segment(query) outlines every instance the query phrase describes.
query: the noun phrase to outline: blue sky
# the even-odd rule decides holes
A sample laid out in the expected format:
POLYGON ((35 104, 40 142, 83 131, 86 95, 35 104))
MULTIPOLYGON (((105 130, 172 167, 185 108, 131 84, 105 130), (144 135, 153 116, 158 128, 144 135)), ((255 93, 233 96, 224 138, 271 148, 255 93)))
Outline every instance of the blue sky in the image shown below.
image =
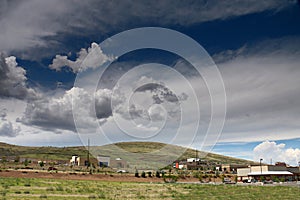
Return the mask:
MULTIPOLYGON (((3 0, 0 4, 0 86, 0 141, 22 145, 44 145, 63 146, 80 145, 90 138, 93 144, 103 144, 121 141, 142 140, 158 141, 186 146, 247 159, 258 160, 262 157, 266 161, 284 161, 295 166, 300 160, 299 108, 300 90, 300 29, 299 25, 300 11, 299 1, 288 0, 248 1, 239 0, 235 1, 162 1, 158 2, 138 1, 107 2, 90 0, 82 2, 74 0, 60 1, 41 1, 31 0, 24 2, 3 0), (113 54, 125 46, 114 47, 114 36, 124 31, 144 27, 159 27, 178 31, 202 46, 204 50, 200 57, 206 61, 199 59, 195 63, 204 64, 203 70, 208 69, 213 65, 207 57, 212 58, 224 85, 225 99, 218 87, 220 79, 216 76, 210 76, 208 82, 205 74, 198 74, 189 61, 192 56, 185 58, 162 49, 138 49, 117 57, 113 54), (212 126, 208 136, 209 124, 214 111, 218 122, 225 121, 220 132, 217 127, 212 126), (226 117, 221 119, 222 108, 218 107, 225 101, 226 117), (95 116, 90 116, 90 104, 94 102, 95 116), (92 95, 91 88, 95 81, 97 92, 92 95), (100 134, 94 128, 95 122, 101 127, 100 134), (97 74, 103 69, 107 67, 100 79, 97 74), (184 134, 175 134, 180 127, 184 134), (74 102, 78 104, 74 113, 74 102), (197 124, 197 132, 192 133, 197 124), (212 109, 214 104, 219 109, 212 109)), ((140 42, 132 42, 129 46, 140 45, 141 41, 146 43, 154 36, 145 34, 140 42)), ((180 45, 180 41, 173 41, 171 37, 164 39, 167 45, 180 45)), ((189 51, 189 46, 183 50, 189 51)))

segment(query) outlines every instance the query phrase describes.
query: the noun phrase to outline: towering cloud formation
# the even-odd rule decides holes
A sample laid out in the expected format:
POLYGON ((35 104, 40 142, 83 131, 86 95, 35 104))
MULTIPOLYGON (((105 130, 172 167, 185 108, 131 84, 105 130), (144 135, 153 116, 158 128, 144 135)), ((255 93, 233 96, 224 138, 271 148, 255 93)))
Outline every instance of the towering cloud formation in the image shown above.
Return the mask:
POLYGON ((19 128, 15 128, 12 123, 8 120, 7 119, 7 114, 5 109, 1 109, 3 110, 0 110, 0 136, 10 137, 14 137, 17 136, 20 130, 19 128))
POLYGON ((298 148, 286 148, 286 145, 283 143, 277 144, 276 142, 270 141, 264 141, 255 147, 253 151, 254 153, 254 160, 258 160, 261 158, 263 159, 265 163, 269 163, 272 158, 273 163, 274 162, 285 162, 290 164, 296 166, 300 160, 300 149, 298 148))
POLYGON ((31 98, 35 98, 36 96, 36 92, 31 88, 27 87, 26 82, 27 78, 26 77, 26 72, 22 67, 18 66, 16 61, 16 57, 12 56, 8 57, 5 58, 4 54, 0 54, 0 97, 12 97, 20 99, 31 98))

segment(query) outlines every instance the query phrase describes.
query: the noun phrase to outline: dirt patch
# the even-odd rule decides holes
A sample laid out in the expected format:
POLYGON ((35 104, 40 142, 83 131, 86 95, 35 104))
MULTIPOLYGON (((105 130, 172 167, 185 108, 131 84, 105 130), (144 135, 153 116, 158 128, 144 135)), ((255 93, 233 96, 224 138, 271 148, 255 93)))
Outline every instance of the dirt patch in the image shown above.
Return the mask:
MULTIPOLYGON (((143 178, 138 178, 133 176, 135 175, 131 174, 106 174, 108 175, 102 174, 91 174, 71 173, 59 172, 57 173, 43 172, 27 171, 24 173, 21 171, 16 170, 12 170, 10 171, 4 171, 0 172, 0 177, 4 177, 25 178, 35 178, 54 179, 75 180, 95 180, 104 181, 125 182, 145 182, 149 183, 154 182, 164 182, 162 178, 151 177, 143 178)), ((182 179, 182 181, 189 182, 196 182, 199 180, 195 178, 184 178, 186 179, 182 179)))

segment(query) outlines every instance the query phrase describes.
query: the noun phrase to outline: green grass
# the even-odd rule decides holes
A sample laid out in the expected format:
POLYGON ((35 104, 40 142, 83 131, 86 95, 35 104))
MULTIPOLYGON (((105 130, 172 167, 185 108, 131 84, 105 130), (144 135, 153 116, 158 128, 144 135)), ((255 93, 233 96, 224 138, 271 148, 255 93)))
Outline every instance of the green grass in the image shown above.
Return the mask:
POLYGON ((91 181, 44 179, 7 178, 6 178, 0 178, 0 199, 14 199, 18 200, 33 199, 51 199, 55 200, 70 199, 153 199, 265 199, 299 199, 300 189, 299 187, 278 186, 249 186, 227 185, 210 185, 188 184, 174 184, 152 183, 113 182, 95 181, 91 181))

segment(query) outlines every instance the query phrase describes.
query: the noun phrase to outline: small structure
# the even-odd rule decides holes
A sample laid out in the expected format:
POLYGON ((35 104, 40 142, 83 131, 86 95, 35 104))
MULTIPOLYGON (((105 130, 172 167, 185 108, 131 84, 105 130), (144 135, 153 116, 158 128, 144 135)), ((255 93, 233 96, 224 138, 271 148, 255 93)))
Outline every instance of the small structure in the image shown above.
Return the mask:
POLYGON ((198 158, 187 158, 187 162, 199 162, 201 160, 198 158))
POLYGON ((110 156, 100 155, 97 156, 98 163, 100 167, 109 167, 110 165, 110 156))
POLYGON ((221 168, 221 172, 222 171, 225 173, 230 173, 235 174, 237 173, 237 169, 240 168, 245 168, 249 166, 245 164, 222 164, 221 168))
POLYGON ((187 162, 185 161, 175 161, 173 164, 173 168, 180 169, 187 169, 187 162))
POLYGON ((70 165, 73 166, 79 166, 80 164, 80 157, 76 155, 73 155, 70 161, 70 165))
POLYGON ((110 166, 114 168, 120 169, 121 168, 127 168, 127 162, 124 160, 120 158, 116 158, 115 160, 111 160, 110 166))

